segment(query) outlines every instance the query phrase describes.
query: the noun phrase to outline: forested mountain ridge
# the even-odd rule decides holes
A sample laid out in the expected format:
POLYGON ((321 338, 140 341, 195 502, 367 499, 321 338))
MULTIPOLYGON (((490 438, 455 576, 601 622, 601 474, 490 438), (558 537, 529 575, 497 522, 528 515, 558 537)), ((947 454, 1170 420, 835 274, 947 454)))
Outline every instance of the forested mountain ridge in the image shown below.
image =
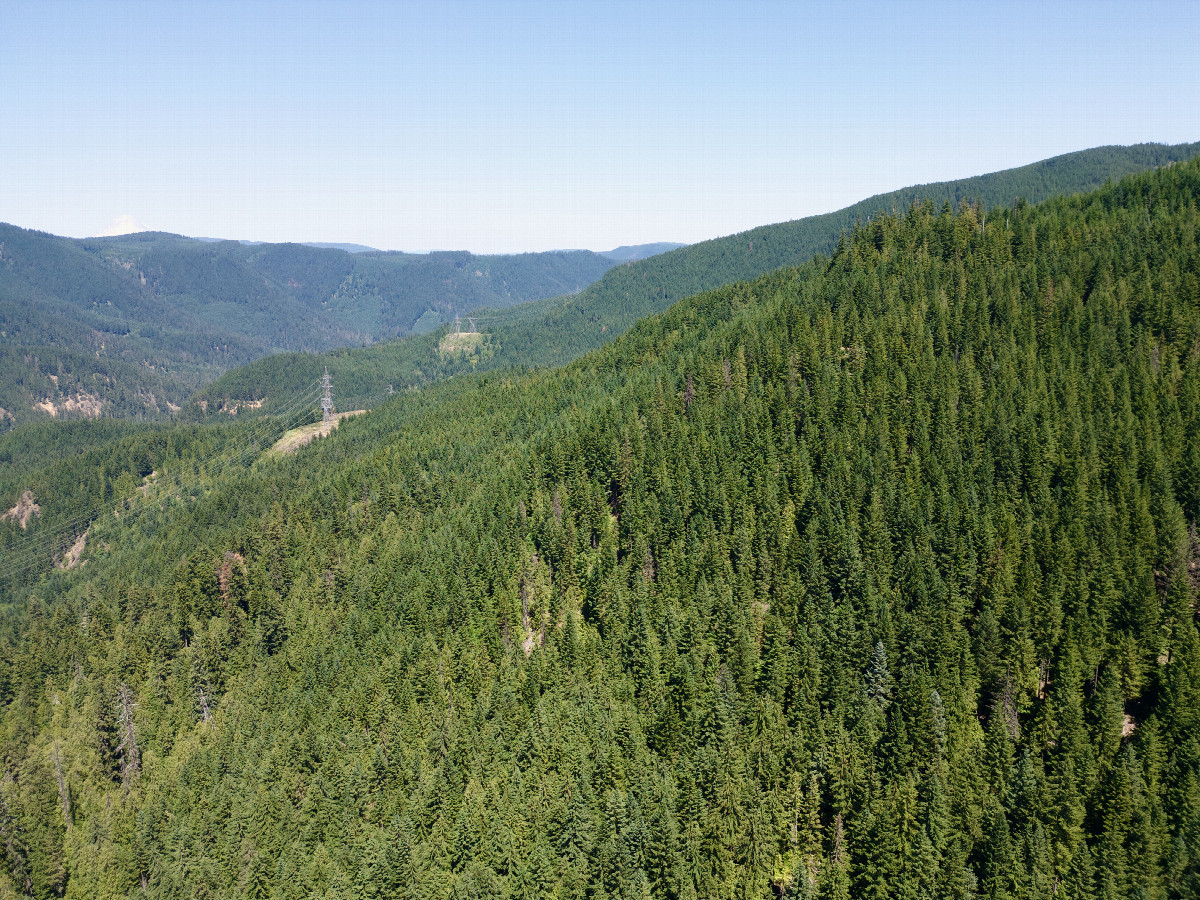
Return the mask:
POLYGON ((160 418, 225 370, 280 350, 323 350, 432 329, 458 312, 485 305, 499 307, 579 290, 602 275, 614 261, 586 251, 495 256, 445 252, 428 254, 360 253, 295 244, 251 244, 205 241, 158 233, 141 233, 112 238, 72 240, 0 224, 0 427, 37 418, 107 415, 160 418))
MULTIPOLYGON (((1080 191, 1127 172, 1186 158, 1200 145, 1140 145, 1089 150, 1002 173, 892 192, 831 214, 763 228, 612 268, 607 279, 584 290, 612 266, 616 256, 640 255, 660 245, 593 254, 585 251, 481 257, 465 253, 354 253, 306 245, 197 240, 157 232, 75 241, 0 224, 0 428, 35 419, 105 416, 164 419, 220 374, 281 350, 315 351, 354 346, 435 328, 458 313, 484 306, 502 310, 480 324, 490 336, 470 360, 436 353, 437 340, 379 347, 376 353, 340 355, 337 361, 352 406, 374 405, 386 392, 473 368, 560 364, 620 334, 639 317, 665 308, 675 299, 828 252, 840 232, 875 212, 904 208, 913 197, 1007 203, 1018 195, 1034 202, 1056 192, 1080 191), (507 313, 502 307, 563 294, 569 295, 507 313)), ((244 401, 288 394, 294 380, 324 363, 303 357, 266 362, 199 395, 210 409, 244 408, 244 401)))
POLYGON ((138 517, 98 519, 85 564, 13 591, 22 604, 0 636, 0 892, 16 896, 427 897, 634 897, 1193 898, 1200 890, 1200 643, 1195 525, 1200 508, 1200 164, 1192 162, 1129 178, 1089 195, 981 215, 926 205, 855 228, 828 258, 688 299, 561 371, 467 376, 397 397, 294 456, 203 470, 166 447, 149 459, 168 491, 138 517))
POLYGON ((539 365, 558 365, 626 331, 638 318, 665 309, 679 299, 725 284, 753 278, 786 265, 799 265, 818 253, 830 254, 842 234, 874 215, 902 212, 917 200, 955 207, 964 200, 984 207, 1009 206, 1019 200, 1035 204, 1052 197, 1090 191, 1111 180, 1151 168, 1187 160, 1200 153, 1200 143, 1170 146, 1153 144, 1101 147, 1067 154, 1020 167, 965 179, 914 186, 875 196, 835 212, 756 228, 734 235, 696 244, 628 266, 615 267, 599 282, 574 297, 549 299, 511 310, 504 320, 512 323, 508 342, 519 348, 520 357, 511 361, 539 365), (547 331, 552 330, 558 341, 546 341, 547 331))
POLYGON ((657 255, 687 246, 685 244, 669 242, 658 242, 649 244, 620 246, 610 251, 605 251, 600 254, 619 263, 631 262, 657 255))
POLYGON ((964 199, 987 208, 1012 205, 1018 198, 1033 204, 1055 196, 1088 191, 1128 174, 1189 159, 1200 153, 1200 143, 1169 146, 1150 144, 1090 149, 983 176, 906 188, 873 197, 832 213, 757 228, 733 236, 707 241, 610 269, 599 281, 577 294, 534 302, 490 314, 479 326, 485 338, 470 354, 440 354, 438 336, 401 340, 361 350, 343 349, 323 358, 300 355, 268 360, 231 372, 198 395, 208 409, 229 409, 243 401, 265 399, 269 410, 273 397, 286 397, 329 365, 349 408, 375 405, 392 390, 429 383, 456 373, 516 366, 560 365, 623 334, 638 319, 663 310, 681 298, 728 283, 750 279, 786 265, 795 265, 835 248, 840 235, 875 215, 905 210, 916 200, 955 207, 964 199))

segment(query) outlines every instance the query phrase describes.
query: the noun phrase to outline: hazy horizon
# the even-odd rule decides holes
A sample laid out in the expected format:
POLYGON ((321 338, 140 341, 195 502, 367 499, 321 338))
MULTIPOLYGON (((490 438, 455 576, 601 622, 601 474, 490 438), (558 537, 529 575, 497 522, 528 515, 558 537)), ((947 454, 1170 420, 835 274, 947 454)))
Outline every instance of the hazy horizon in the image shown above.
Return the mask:
POLYGON ((515 4, 212 4, 193 8, 127 2, 114 4, 12 3, 0 41, 0 161, 0 221, 74 237, 93 236, 118 216, 130 216, 154 230, 255 241, 353 243, 388 250, 466 249, 476 253, 519 253, 578 246, 596 250, 663 241, 689 243, 828 211, 904 186, 980 175, 1099 145, 1200 140, 1200 114, 1188 95, 1200 68, 1190 45, 1200 10, 1186 3, 1015 5, 997 9, 953 4, 515 4))

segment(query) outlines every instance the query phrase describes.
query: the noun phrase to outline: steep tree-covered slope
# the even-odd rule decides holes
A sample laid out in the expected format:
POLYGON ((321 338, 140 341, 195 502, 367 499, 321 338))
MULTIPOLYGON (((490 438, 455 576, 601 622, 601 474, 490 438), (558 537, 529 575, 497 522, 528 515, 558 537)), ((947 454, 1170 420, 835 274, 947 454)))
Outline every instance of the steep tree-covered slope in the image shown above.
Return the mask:
POLYGON ((499 311, 478 324, 484 339, 466 355, 438 353, 438 338, 407 340, 355 351, 339 351, 328 360, 302 356, 268 361, 231 373, 199 395, 209 409, 229 408, 241 401, 285 397, 318 374, 327 363, 339 381, 348 408, 374 405, 392 389, 428 383, 454 373, 501 367, 560 365, 622 334, 640 318, 663 310, 682 297, 806 261, 818 253, 830 254, 842 233, 872 216, 906 209, 915 200, 955 206, 965 200, 986 209, 996 205, 1010 206, 1018 197, 1033 204, 1055 196, 1093 190, 1112 178, 1192 158, 1200 152, 1200 143, 1171 146, 1147 144, 1124 147, 1101 147, 1057 157, 1019 168, 961 180, 912 187, 873 197, 837 212, 763 227, 612 268, 601 280, 575 295, 548 299, 499 311))
POLYGON ((254 422, 192 428, 187 447, 154 449, 144 503, 95 520, 81 565, 13 586, 0 644, 0 895, 46 897, 439 897, 1192 898, 1200 891, 1200 632, 1197 628, 1200 481, 1200 162, 1133 177, 1090 195, 980 215, 924 205, 857 229, 826 259, 691 298, 561 371, 467 376, 399 396, 291 457, 245 459, 246 442, 196 455, 200 435, 233 435, 254 422))
POLYGON ((350 253, 295 244, 277 245, 203 241, 156 233, 76 241, 0 224, 0 428, 31 419, 107 415, 159 418, 223 371, 279 350, 319 350, 367 343, 433 327, 477 306, 501 307, 578 290, 597 280, 614 262, 587 251, 478 257, 468 253, 350 253))
POLYGON ((215 324, 224 323, 231 310, 246 307, 256 333, 268 334, 274 347, 286 349, 289 329, 301 328, 316 314, 342 331, 334 340, 355 345, 406 332, 427 312, 436 324, 483 305, 499 308, 544 297, 577 291, 598 279, 613 262, 588 251, 478 256, 465 251, 422 254, 379 252, 348 253, 338 249, 296 244, 244 244, 237 242, 203 242, 161 234, 147 233, 83 243, 111 262, 136 267, 157 295, 173 298, 178 305, 195 307, 215 324), (302 319, 294 323, 273 306, 284 300, 296 303, 302 319))

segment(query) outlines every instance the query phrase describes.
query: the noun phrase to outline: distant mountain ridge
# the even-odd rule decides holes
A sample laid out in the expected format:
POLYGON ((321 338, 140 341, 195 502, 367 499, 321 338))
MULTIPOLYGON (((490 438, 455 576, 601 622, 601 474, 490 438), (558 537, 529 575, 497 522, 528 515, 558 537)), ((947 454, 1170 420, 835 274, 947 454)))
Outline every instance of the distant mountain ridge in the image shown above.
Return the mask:
POLYGON ((231 368, 278 351, 319 351, 426 331, 478 306, 500 307, 580 290, 597 279, 615 262, 590 252, 480 256, 465 252, 418 254, 349 251, 339 248, 194 239, 158 231, 76 240, 0 224, 0 429, 31 418, 112 415, 156 418, 179 406, 194 390, 231 368))
MULTIPOLYGON (((296 242, 303 246, 321 249, 336 249, 351 253, 380 252, 377 248, 354 243, 324 242, 296 242)), ((244 246, 261 246, 271 242, 239 239, 235 242, 244 246)), ((190 239, 210 243, 222 243, 230 239, 207 237, 193 237, 190 239)))
POLYGON ((79 241, 0 224, 0 429, 37 418, 115 415, 138 418, 167 418, 206 384, 201 400, 250 399, 277 394, 324 364, 319 358, 304 355, 270 359, 211 384, 223 373, 279 352, 313 353, 338 348, 339 389, 367 404, 405 385, 421 384, 471 368, 558 365, 620 335, 638 319, 704 290, 745 279, 831 251, 856 221, 906 207, 915 200, 954 205, 968 199, 989 207, 1084 191, 1131 173, 1188 159, 1200 152, 1200 144, 1127 146, 1101 147, 983 176, 904 188, 828 214, 777 224, 617 264, 611 255, 648 253, 664 244, 617 248, 606 255, 582 251, 480 257, 464 251, 421 254, 366 252, 304 245, 206 241, 153 231, 79 241), (402 335, 420 335, 472 310, 486 310, 485 335, 470 358, 438 351, 438 334, 364 350, 346 350, 402 335))
POLYGON ((351 253, 380 252, 378 249, 364 245, 353 243, 321 242, 304 242, 302 245, 322 249, 338 249, 351 253))
POLYGON ((606 252, 601 252, 600 255, 618 262, 629 262, 647 258, 687 246, 686 244, 670 242, 658 242, 638 245, 625 245, 606 252))
POLYGON ((438 335, 412 338, 364 349, 342 349, 323 357, 296 355, 264 359, 247 368, 231 371, 198 395, 209 408, 222 408, 227 400, 286 396, 317 377, 326 363, 338 377, 340 388, 353 406, 372 404, 405 385, 423 384, 464 371, 505 367, 560 365, 616 338, 641 318, 665 310, 679 300, 722 285, 745 280, 834 251, 841 236, 873 215, 906 210, 914 201, 953 206, 969 201, 987 208, 1012 205, 1017 199, 1034 204, 1055 196, 1085 192, 1127 175, 1187 160, 1200 154, 1200 142, 1170 146, 1155 144, 1101 147, 1067 154, 1009 170, 952 181, 913 186, 875 196, 838 211, 754 229, 612 267, 601 279, 577 294, 542 300, 489 313, 484 341, 472 357, 454 358, 438 352, 438 335))
MULTIPOLYGON (((546 251, 556 253, 595 252, 598 255, 617 262, 627 262, 645 258, 687 246, 687 244, 674 242, 656 242, 636 245, 623 245, 609 251, 583 251, 576 249, 546 251)), ((365 245, 354 243, 324 242, 296 242, 303 246, 324 249, 336 249, 351 253, 382 253, 398 251, 385 251, 365 245)), ((146 232, 150 230, 143 227, 136 231, 122 231, 111 234, 101 234, 96 237, 123 236, 129 234, 146 232)), ((238 239, 236 243, 246 246, 262 246, 271 242, 238 239)), ((196 237, 191 239, 211 243, 221 243, 228 239, 205 237, 196 237)), ((429 254, 406 254, 420 256, 429 254)), ((429 251, 435 253, 448 251, 429 251)))
POLYGON ((931 203, 854 228, 829 256, 685 299, 567 367, 461 376, 396 396, 291 456, 270 453, 293 417, 140 427, 135 422, 40 423, 0 441, 0 784, 0 897, 277 898, 333 897, 818 898, 1193 900, 1200 896, 1200 444, 1200 159, 1048 203, 939 212, 931 203))
POLYGON ((666 309, 678 300, 731 282, 751 279, 781 267, 802 263, 818 253, 831 254, 841 236, 873 215, 904 211, 916 201, 953 206, 969 201, 986 208, 1008 205, 1020 200, 1034 205, 1054 196, 1086 192, 1128 175, 1200 156, 1200 142, 1176 145, 1146 144, 1100 147, 1066 154, 1017 168, 957 180, 912 186, 872 197, 830 213, 757 228, 689 246, 610 270, 601 280, 576 296, 546 299, 508 311, 495 325, 508 327, 508 345, 534 348, 519 361, 524 364, 554 365, 570 360, 626 331, 638 318, 666 309), (559 335, 558 340, 546 340, 549 334, 559 335))

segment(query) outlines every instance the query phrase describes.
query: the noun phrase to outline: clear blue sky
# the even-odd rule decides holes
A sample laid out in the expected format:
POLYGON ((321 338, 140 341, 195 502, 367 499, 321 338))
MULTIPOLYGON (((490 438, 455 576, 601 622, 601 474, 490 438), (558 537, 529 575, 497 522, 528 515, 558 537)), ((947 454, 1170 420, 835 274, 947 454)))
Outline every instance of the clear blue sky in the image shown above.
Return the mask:
POLYGON ((65 2, 5 0, 0 21, 0 220, 73 236, 94 234, 125 213, 153 228, 200 236, 357 242, 388 249, 500 252, 702 239, 844 206, 871 194, 911 184, 978 174, 1100 144, 1200 141, 1200 3, 904 3, 653 3, 466 3, 65 2))

